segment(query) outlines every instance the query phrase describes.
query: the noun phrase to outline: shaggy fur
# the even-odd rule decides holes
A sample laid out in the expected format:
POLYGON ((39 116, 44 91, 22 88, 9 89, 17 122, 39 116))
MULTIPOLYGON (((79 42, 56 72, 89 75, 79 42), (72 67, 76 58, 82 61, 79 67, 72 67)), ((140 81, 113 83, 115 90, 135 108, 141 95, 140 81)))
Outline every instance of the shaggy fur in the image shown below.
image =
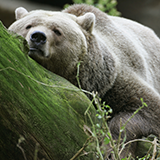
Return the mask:
MULTIPOLYGON (((118 17, 109 16, 94 7, 82 4, 83 5, 74 5, 60 12, 42 11, 33 11, 28 13, 24 8, 17 8, 16 13, 17 21, 11 25, 9 29, 18 33, 26 38, 31 48, 35 47, 38 50, 31 49, 29 55, 39 63, 51 71, 64 77, 77 86, 76 76, 77 68, 77 62, 81 61, 79 76, 82 88, 89 91, 98 91, 99 95, 113 110, 113 114, 109 124, 110 129, 114 138, 117 139, 119 134, 119 123, 121 118, 123 123, 142 105, 141 98, 146 102, 148 106, 139 111, 131 120, 127 125, 126 131, 127 135, 127 141, 131 140, 152 134, 159 136, 160 132, 160 77, 160 40, 154 33, 152 30, 144 26, 133 21, 118 17), (31 41, 30 37, 36 30, 43 32, 46 36, 47 40, 44 44, 36 45, 31 41), (59 36, 56 31, 56 30, 60 31, 59 36)), ((134 158, 136 150, 136 142, 130 147, 129 152, 124 151, 120 157, 123 157, 130 152, 134 158)))

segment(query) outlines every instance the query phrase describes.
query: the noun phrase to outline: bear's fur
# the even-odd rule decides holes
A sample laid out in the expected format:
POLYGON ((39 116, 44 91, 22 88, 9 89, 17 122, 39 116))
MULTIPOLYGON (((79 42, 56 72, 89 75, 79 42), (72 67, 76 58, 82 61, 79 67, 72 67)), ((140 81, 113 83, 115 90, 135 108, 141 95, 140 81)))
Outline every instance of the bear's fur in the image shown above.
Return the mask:
MULTIPOLYGON (((79 73, 81 88, 91 92, 94 91, 98 91, 99 95, 113 110, 113 114, 111 119, 108 123, 114 139, 118 139, 120 118, 121 118, 123 123, 142 105, 141 98, 146 102, 148 106, 140 110, 130 121, 126 127, 127 141, 131 140, 152 134, 159 136, 160 132, 160 48, 160 41, 159 39, 152 30, 144 26, 133 21, 118 17, 110 16, 91 6, 82 4, 80 5, 74 5, 60 12, 55 12, 39 10, 28 12, 23 8, 16 9, 16 17, 17 21, 12 24, 9 29, 25 37, 30 46, 29 56, 49 70, 67 79, 76 86, 78 86, 76 78, 77 70, 77 63, 81 62, 79 73)), ((136 142, 129 150, 135 157, 136 142)), ((126 152, 124 151, 121 156, 124 157, 126 152)))

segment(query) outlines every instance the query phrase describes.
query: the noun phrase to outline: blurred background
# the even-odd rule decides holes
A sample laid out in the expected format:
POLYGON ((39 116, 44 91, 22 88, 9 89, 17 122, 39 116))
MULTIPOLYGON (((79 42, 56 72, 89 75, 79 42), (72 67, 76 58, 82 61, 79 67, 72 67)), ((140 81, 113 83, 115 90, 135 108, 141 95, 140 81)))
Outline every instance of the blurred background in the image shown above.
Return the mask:
MULTIPOLYGON (((118 3, 117 8, 121 13, 121 16, 124 17, 134 20, 149 27, 153 29, 160 38, 160 0, 117 0, 118 3)), ((67 4, 72 4, 72 0, 0 0, 0 19, 7 28, 15 19, 14 10, 18 7, 22 6, 26 8, 29 11, 35 9, 40 9, 51 10, 55 11, 58 10, 62 10, 64 5, 67 4)))

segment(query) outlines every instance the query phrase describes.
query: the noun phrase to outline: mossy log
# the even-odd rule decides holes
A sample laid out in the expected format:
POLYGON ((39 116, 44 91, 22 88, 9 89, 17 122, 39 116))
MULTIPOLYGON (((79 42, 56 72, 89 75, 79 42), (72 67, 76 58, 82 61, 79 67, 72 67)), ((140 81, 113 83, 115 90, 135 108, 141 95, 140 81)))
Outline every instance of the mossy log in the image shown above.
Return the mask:
MULTIPOLYGON (((22 37, 9 33, 0 23, 0 159, 5 160, 37 160, 41 159, 50 160, 69 160, 80 149, 88 138, 83 129, 84 124, 89 126, 89 122, 84 114, 86 110, 91 103, 86 96, 77 88, 64 79, 48 71, 27 56, 28 49, 26 41, 22 37)), ((90 155, 86 156, 83 156, 77 159, 91 159, 90 155)), ((95 115, 94 108, 89 110, 95 115)))

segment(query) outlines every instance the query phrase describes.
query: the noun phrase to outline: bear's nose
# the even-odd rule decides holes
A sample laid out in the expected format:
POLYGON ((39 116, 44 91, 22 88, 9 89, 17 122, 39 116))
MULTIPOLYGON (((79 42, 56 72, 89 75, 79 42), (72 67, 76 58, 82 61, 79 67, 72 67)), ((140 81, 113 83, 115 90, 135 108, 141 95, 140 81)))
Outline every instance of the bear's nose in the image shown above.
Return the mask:
POLYGON ((30 40, 37 45, 45 44, 47 39, 46 35, 44 35, 46 34, 40 31, 36 31, 32 33, 30 37, 30 40))

